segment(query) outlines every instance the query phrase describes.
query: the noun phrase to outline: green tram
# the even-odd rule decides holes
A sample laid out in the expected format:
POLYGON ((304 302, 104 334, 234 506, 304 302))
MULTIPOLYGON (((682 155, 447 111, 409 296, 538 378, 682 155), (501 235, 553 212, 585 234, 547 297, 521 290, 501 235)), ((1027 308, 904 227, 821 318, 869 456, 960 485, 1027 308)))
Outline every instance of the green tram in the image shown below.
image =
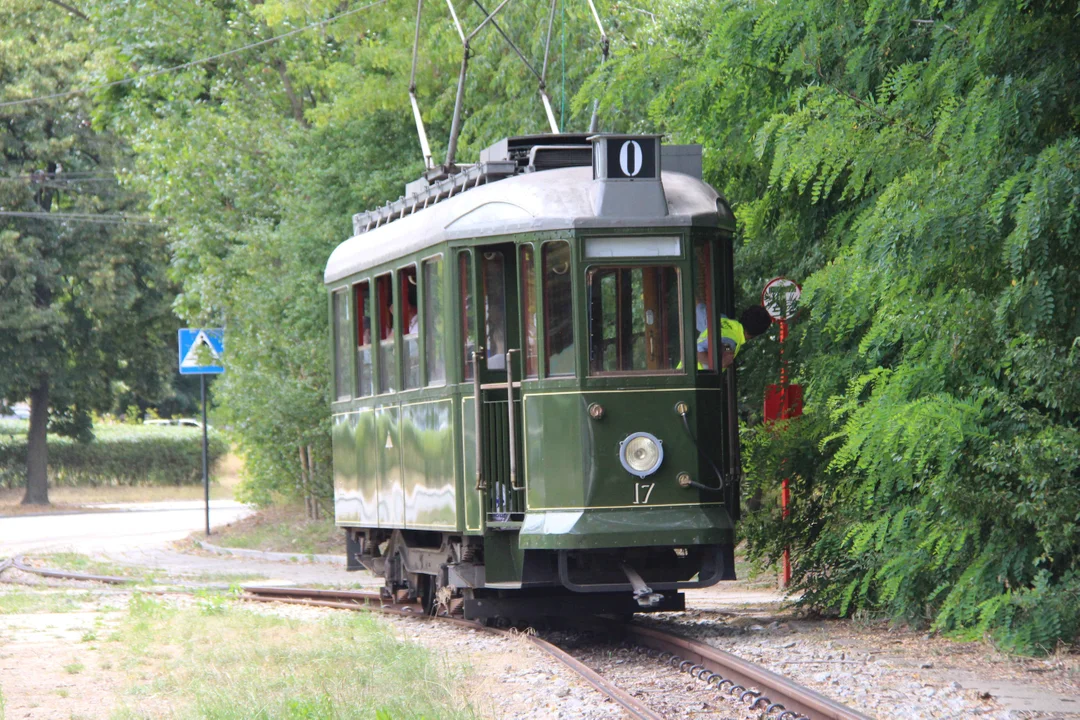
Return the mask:
POLYGON ((679 609, 685 601, 679 590, 734 578, 734 522, 739 518, 739 465, 733 371, 719 372, 718 346, 720 313, 733 317, 732 214, 725 200, 701 179, 701 146, 662 146, 658 135, 542 135, 506 139, 482 152, 479 162, 410 182, 399 201, 354 217, 354 236, 336 248, 327 264, 333 360, 333 444, 336 523, 346 530, 348 566, 384 576, 388 593, 421 600, 428 611, 462 608, 469 618, 679 609))

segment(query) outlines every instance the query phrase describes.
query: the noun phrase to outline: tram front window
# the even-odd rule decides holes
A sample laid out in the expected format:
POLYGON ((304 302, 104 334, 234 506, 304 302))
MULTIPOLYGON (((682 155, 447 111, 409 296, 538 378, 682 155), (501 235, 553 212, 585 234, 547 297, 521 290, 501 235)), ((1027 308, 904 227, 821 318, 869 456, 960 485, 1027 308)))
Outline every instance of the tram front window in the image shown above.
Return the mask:
POLYGON ((679 270, 669 266, 617 267, 592 269, 588 274, 589 310, 590 374, 660 373, 682 371, 682 330, 680 322, 679 270))
POLYGON ((564 241, 554 241, 543 244, 544 319, 545 333, 545 356, 548 376, 574 375, 575 371, 571 259, 570 244, 564 241))

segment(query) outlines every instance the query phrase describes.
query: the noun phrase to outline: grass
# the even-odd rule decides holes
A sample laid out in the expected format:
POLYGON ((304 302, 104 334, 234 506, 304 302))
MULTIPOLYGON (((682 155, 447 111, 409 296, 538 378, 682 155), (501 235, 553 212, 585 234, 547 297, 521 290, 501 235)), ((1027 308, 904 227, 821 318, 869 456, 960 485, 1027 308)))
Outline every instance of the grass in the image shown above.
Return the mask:
POLYGON ((457 690, 463 685, 459 670, 420 647, 398 641, 383 622, 369 614, 335 614, 320 620, 305 621, 264 614, 233 603, 178 607, 138 593, 132 598, 116 649, 134 682, 115 717, 121 720, 157 717, 156 703, 162 703, 176 719, 302 718, 306 719, 441 718, 452 720, 478 717, 457 690))
POLYGON ((64 666, 64 670, 69 674, 73 675, 82 672, 85 668, 84 664, 76 662, 64 666))
POLYGON ((224 547, 304 554, 340 554, 344 552, 345 537, 342 530, 336 528, 333 518, 316 521, 307 520, 300 505, 277 505, 261 510, 253 515, 215 530, 215 534, 209 539, 212 544, 224 547))
POLYGON ((91 594, 84 592, 76 593, 68 592, 24 590, 20 588, 13 588, 0 592, 0 614, 51 613, 73 612, 81 609, 82 605, 92 599, 91 594))

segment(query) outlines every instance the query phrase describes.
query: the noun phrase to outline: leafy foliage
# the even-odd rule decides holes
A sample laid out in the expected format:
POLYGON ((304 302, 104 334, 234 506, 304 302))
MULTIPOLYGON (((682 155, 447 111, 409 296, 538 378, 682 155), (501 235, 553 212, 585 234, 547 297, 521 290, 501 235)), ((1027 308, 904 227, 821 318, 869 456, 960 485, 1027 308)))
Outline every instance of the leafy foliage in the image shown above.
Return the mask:
MULTIPOLYGON (((0 149, 4 168, 0 178, 0 326, 0 399, 12 402, 32 396, 51 413, 38 415, 43 439, 46 421, 53 432, 89 440, 91 410, 108 411, 119 394, 144 405, 168 393, 169 335, 177 324, 168 307, 174 292, 164 273, 168 258, 162 233, 146 225, 108 221, 124 213, 138 213, 141 197, 119 181, 130 152, 118 136, 92 128, 90 102, 74 96, 37 104, 0 107, 0 149)), ((57 92, 87 81, 92 60, 93 35, 86 23, 53 5, 15 0, 0 9, 6 40, 0 47, 0 101, 10 101, 57 92)), ((46 500, 43 474, 34 485, 34 502, 46 500)))
MULTIPOLYGON (((1020 652, 1046 651, 1080 631, 1080 536, 1080 278, 1077 245, 1080 204, 1080 36, 1073 3, 1041 2, 753 2, 682 0, 602 7, 615 56, 599 70, 585 6, 566 3, 557 20, 569 40, 553 59, 550 88, 566 128, 583 129, 598 97, 605 131, 665 131, 674 141, 702 143, 707 177, 733 201, 739 222, 737 258, 742 304, 754 302, 765 279, 781 274, 804 282, 804 309, 785 351, 793 375, 806 389, 806 415, 782 425, 761 425, 760 397, 781 364, 776 342, 757 340, 741 353, 748 501, 745 535, 760 560, 775 559, 786 545, 795 548, 797 586, 809 606, 846 614, 867 610, 961 634, 987 635, 1020 652), (775 503, 780 477, 792 478, 795 502, 790 519, 782 519, 775 503)), ((231 370, 215 385, 248 460, 251 497, 295 488, 300 447, 310 447, 317 481, 329 489, 327 321, 319 271, 333 246, 349 234, 349 215, 393 197, 421 168, 407 103, 414 7, 390 3, 281 41, 97 93, 94 126, 124 136, 139 156, 129 180, 149 195, 152 212, 168 218, 173 276, 184 284, 175 309, 191 323, 227 325, 231 370)), ((108 80, 231 50, 340 11, 337 2, 129 3, 90 0, 85 10, 97 35, 96 79, 108 80)), ((474 41, 461 159, 501 136, 544 128, 533 82, 494 32, 474 41)), ((460 49, 447 15, 431 12, 423 16, 416 88, 438 159, 449 128, 460 49)), ((534 60, 542 55, 534 5, 514 2, 499 19, 534 60)), ((465 26, 480 21, 474 5, 456 2, 465 26)))
MULTIPOLYGON (((654 36, 675 39, 620 58, 605 102, 625 107, 649 96, 647 117, 679 139, 704 142, 709 174, 735 201, 741 243, 737 260, 747 298, 771 275, 804 279, 804 312, 794 331, 793 371, 806 387, 806 415, 781 427, 757 425, 757 411, 746 410, 750 486, 762 508, 745 525, 752 548, 762 558, 776 558, 786 544, 793 546, 803 603, 848 614, 864 608, 944 630, 992 635, 1005 646, 1025 652, 1046 651, 1080 632, 1080 606, 1076 602, 1080 516, 1080 365, 1080 277, 1076 251, 1080 216, 1079 44, 1074 6, 1056 2, 913 3, 872 0, 854 3, 683 2, 663 12, 654 36), (774 506, 779 477, 792 477, 795 506, 788 522, 774 506)), ((743 373, 744 403, 749 409, 777 368, 776 346, 759 342, 743 373)))
MULTIPOLYGON (((226 325, 229 371, 214 382, 216 395, 245 459, 245 499, 266 502, 273 493, 298 493, 302 447, 308 450, 313 466, 312 478, 324 499, 332 496, 328 404, 329 372, 326 299, 320 274, 332 249, 351 234, 351 214, 394 198, 424 169, 407 100, 415 7, 386 6, 372 9, 256 49, 99 93, 95 122, 128 137, 139 158, 131 180, 149 194, 153 211, 168 218, 173 273, 184 285, 175 310, 193 325, 226 325)), ((279 0, 228 4, 117 3, 96 0, 84 8, 105 42, 103 80, 218 54, 341 12, 340 3, 321 0, 301 6, 279 0)), ((459 158, 470 161, 481 148, 505 135, 546 129, 536 84, 491 27, 474 39, 459 158)), ((462 48, 445 7, 423 14, 417 88, 437 162, 444 158, 462 48)), ((552 55, 550 91, 556 108, 567 107, 566 124, 585 129, 591 111, 570 109, 562 77, 574 88, 598 60, 587 8, 568 5, 558 19, 568 27, 566 52, 552 55)), ((501 27, 524 42, 523 49, 538 68, 543 56, 543 38, 535 32, 537 5, 514 3, 498 16, 501 27)), ((475 5, 457 2, 461 22, 474 27, 483 19, 475 5)))

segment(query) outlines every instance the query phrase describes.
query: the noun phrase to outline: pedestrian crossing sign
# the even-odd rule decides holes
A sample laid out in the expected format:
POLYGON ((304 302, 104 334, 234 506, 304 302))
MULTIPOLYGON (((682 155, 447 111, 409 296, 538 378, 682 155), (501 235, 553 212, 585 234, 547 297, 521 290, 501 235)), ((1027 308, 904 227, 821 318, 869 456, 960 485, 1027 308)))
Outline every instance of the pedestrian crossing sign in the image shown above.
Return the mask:
POLYGON ((224 329, 218 328, 214 329, 184 328, 179 330, 179 369, 181 374, 219 374, 224 372, 224 349, 223 345, 224 329))

